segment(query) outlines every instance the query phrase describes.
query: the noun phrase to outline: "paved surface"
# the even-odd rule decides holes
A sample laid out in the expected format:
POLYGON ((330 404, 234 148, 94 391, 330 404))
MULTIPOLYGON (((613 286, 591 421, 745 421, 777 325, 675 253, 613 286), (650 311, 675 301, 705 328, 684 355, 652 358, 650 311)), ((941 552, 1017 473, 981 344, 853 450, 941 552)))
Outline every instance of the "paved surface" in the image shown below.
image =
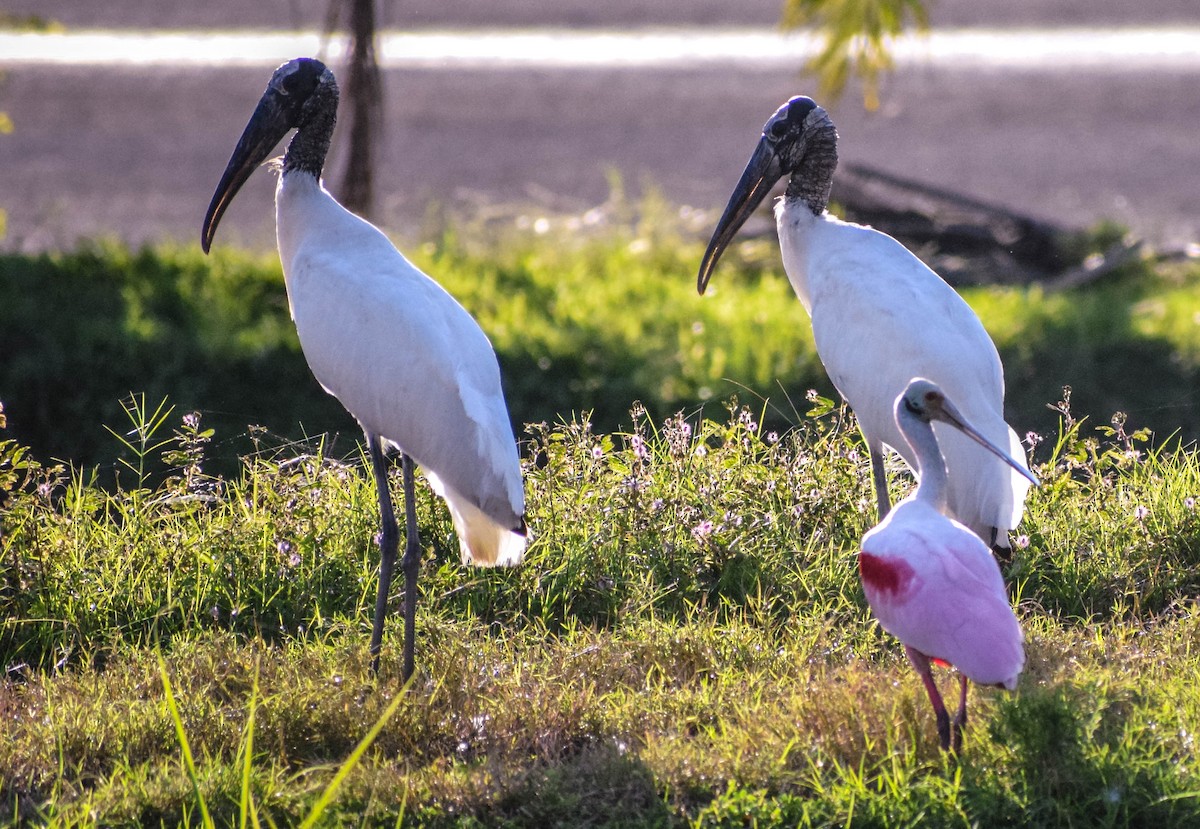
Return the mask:
MULTIPOLYGON (((643 0, 377 0, 381 25, 408 27, 579 26, 714 25, 771 26, 777 23, 783 0, 671 0, 662 3, 643 0)), ((70 27, 219 28, 248 27, 307 28, 321 25, 330 0, 205 0, 201 2, 164 2, 160 0, 107 0, 98 3, 81 0, 6 0, 5 9, 13 13, 39 15, 70 27)), ((934 26, 1042 26, 1089 25, 1101 26, 1160 25, 1200 21, 1200 4, 1193 0, 1009 0, 997 3, 979 0, 927 0, 926 4, 934 26)))
MULTIPOLYGON (((709 67, 695 70, 409 70, 386 73, 388 136, 382 157, 380 223, 401 236, 416 236, 432 202, 467 211, 480 202, 531 202, 535 208, 583 209, 606 198, 608 172, 616 169, 631 186, 653 183, 671 200, 713 210, 721 208, 767 117, 788 95, 811 91, 811 84, 788 71, 709 67)), ((1126 72, 1114 67, 1093 72, 995 71, 942 68, 907 69, 884 83, 882 112, 866 115, 852 94, 831 110, 842 137, 842 157, 1053 220, 1082 225, 1110 217, 1156 239, 1175 242, 1200 239, 1200 77, 1190 72, 1126 72)), ((193 245, 212 190, 267 78, 265 69, 121 69, 24 67, 6 70, 0 80, 0 109, 12 115, 17 131, 0 139, 0 206, 8 211, 8 235, 0 246, 32 250, 71 245, 79 236, 114 235, 135 243, 174 238, 193 245)), ((405 15, 432 25, 771 24, 779 0, 699 0, 681 5, 565 0, 557 4, 415 1, 388 4, 385 20, 405 15)), ((287 0, 217 4, 219 15, 195 7, 206 4, 80 3, 75 0, 8 0, 10 11, 34 11, 73 26, 311 25, 323 12, 326 0, 287 0)), ((1015 24, 1151 24, 1200 20, 1200 2, 1181 0, 1140 3, 1015 0, 1005 6, 1015 24)), ((271 177, 261 172, 247 186, 222 223, 219 240, 266 247, 274 243, 271 177)), ((945 0, 935 6, 935 24, 995 24, 997 13, 972 0, 945 0)))

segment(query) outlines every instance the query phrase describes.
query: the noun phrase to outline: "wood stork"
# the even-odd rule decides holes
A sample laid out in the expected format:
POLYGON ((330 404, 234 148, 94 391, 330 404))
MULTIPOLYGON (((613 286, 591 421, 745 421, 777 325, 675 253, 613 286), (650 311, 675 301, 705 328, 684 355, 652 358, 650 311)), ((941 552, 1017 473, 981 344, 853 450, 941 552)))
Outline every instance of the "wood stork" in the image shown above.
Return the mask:
POLYGON ((339 92, 332 72, 316 59, 299 58, 282 65, 273 74, 228 163, 209 206, 202 228, 202 247, 207 253, 222 214, 247 178, 292 128, 297 129, 283 157, 276 189, 277 240, 290 308, 305 357, 317 380, 346 407, 364 428, 379 498, 382 527, 380 573, 371 642, 372 670, 376 672, 399 535, 386 477, 385 445, 394 445, 401 453, 406 514, 406 546, 401 565, 406 576, 404 678, 410 678, 413 668, 416 586, 421 554, 416 524, 413 463, 421 465, 433 489, 447 501, 464 562, 485 566, 517 564, 522 560, 527 541, 520 462, 502 391, 498 364, 490 343, 473 318, 444 289, 409 262, 375 226, 344 209, 322 186, 320 178, 335 122, 339 92))
POLYGON ((881 626, 904 644, 907 656, 922 679, 934 709, 942 748, 959 749, 966 719, 967 681, 1013 689, 1024 664, 1022 633, 1009 601, 1002 575, 987 546, 969 528, 943 515, 949 488, 947 472, 931 422, 943 422, 980 445, 1035 485, 1038 480, 1023 466, 979 432, 934 383, 918 377, 894 401, 894 417, 899 430, 916 457, 919 481, 916 491, 898 503, 881 522, 864 536, 859 557, 860 576, 866 597, 881 626), (930 669, 931 660, 957 667, 960 681, 959 708, 952 725, 930 669))
MULTIPOLYGON (((891 403, 913 377, 927 377, 941 385, 990 441, 1009 448, 1014 457, 1025 459, 1019 439, 1003 420, 1003 370, 994 345, 975 313, 950 286, 892 237, 871 228, 841 221, 825 213, 837 160, 837 132, 826 111, 809 98, 798 96, 785 103, 765 124, 761 138, 714 231, 698 272, 698 290, 703 293, 722 252, 781 176, 790 175, 785 194, 775 208, 784 267, 795 292, 811 318, 817 352, 835 386, 854 411, 869 448, 879 516, 882 520, 890 506, 883 456, 885 445, 897 450, 912 467, 917 458, 898 432, 891 403)), ((953 430, 939 430, 938 434, 949 473, 948 512, 992 545, 1008 549, 1007 531, 1018 526, 1028 485, 1024 477, 953 430)))

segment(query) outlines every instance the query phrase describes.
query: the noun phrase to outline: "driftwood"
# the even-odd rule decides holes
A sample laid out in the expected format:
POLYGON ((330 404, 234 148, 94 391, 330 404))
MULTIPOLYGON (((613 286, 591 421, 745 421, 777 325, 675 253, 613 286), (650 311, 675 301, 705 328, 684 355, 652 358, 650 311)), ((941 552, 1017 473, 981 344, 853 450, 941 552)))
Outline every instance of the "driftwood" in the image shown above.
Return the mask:
POLYGON ((1140 239, 1126 239, 1112 245, 1103 254, 1094 254, 1086 258, 1083 263, 1043 282, 1044 289, 1048 292, 1056 292, 1078 287, 1095 282, 1126 264, 1144 258, 1147 254, 1146 245, 1140 239))
POLYGON ((1095 282, 1133 262, 1148 258, 1156 262, 1188 261, 1200 258, 1200 242, 1155 251, 1143 240, 1127 237, 1077 263, 1065 249, 1083 234, 1083 230, 1042 220, 990 203, 859 164, 844 164, 835 182, 833 199, 843 206, 849 220, 871 225, 902 241, 952 284, 1027 284, 1039 281, 1048 292, 1068 290, 1095 282))

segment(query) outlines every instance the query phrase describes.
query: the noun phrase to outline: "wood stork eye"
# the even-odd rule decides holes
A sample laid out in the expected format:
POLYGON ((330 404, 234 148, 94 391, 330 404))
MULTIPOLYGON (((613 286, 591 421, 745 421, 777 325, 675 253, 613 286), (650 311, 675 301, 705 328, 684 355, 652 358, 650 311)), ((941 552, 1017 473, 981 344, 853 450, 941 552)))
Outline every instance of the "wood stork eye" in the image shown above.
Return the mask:
POLYGON ((270 82, 271 89, 281 96, 289 96, 295 91, 296 83, 296 77, 298 73, 299 65, 293 62, 279 68, 270 82))
POLYGON ((307 97, 318 85, 324 65, 312 59, 298 59, 281 67, 277 71, 270 84, 272 90, 282 97, 307 97))

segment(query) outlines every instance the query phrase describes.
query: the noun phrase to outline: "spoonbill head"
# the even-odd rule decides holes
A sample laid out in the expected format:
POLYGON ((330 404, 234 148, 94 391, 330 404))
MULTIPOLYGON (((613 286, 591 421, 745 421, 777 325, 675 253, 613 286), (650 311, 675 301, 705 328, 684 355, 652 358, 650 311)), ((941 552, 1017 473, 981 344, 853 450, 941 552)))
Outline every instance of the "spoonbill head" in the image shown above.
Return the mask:
POLYGON ((941 748, 958 750, 967 716, 967 681, 1014 689, 1025 661, 1022 632, 1009 602, 1002 575, 987 546, 969 529, 941 513, 947 485, 947 473, 931 423, 940 422, 964 434, 1035 484, 1036 477, 974 427, 934 382, 918 378, 895 400, 895 419, 919 459, 919 485, 914 493, 897 504, 884 520, 864 536, 859 555, 860 576, 867 601, 881 626, 904 644, 909 660, 920 675, 936 714, 941 748), (959 671, 960 690, 958 711, 952 724, 931 672, 931 661, 953 666, 959 671))

